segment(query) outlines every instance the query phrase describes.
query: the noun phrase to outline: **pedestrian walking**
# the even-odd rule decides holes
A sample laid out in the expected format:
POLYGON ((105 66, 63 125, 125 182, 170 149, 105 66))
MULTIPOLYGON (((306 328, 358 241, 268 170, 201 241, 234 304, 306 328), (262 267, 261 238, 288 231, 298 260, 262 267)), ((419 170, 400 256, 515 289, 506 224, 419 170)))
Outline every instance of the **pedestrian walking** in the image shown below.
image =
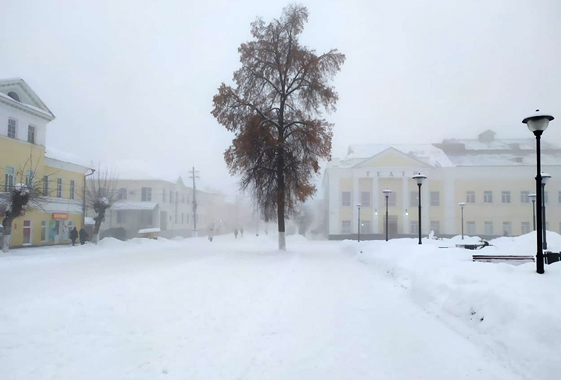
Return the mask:
POLYGON ((236 228, 234 231, 235 238, 237 239, 238 234, 238 230, 236 228))
POLYGON ((72 246, 75 246, 75 243, 78 237, 78 232, 75 226, 71 231, 70 234, 70 238, 72 242, 72 246))
POLYGON ((209 235, 208 238, 211 243, 213 240, 213 235, 214 231, 212 226, 209 231, 209 235))
POLYGON ((242 227, 240 230, 241 238, 243 238, 243 234, 244 230, 242 227))
POLYGON ((84 243, 89 240, 89 237, 85 229, 83 228, 80 229, 79 234, 80 244, 82 245, 86 244, 84 243))

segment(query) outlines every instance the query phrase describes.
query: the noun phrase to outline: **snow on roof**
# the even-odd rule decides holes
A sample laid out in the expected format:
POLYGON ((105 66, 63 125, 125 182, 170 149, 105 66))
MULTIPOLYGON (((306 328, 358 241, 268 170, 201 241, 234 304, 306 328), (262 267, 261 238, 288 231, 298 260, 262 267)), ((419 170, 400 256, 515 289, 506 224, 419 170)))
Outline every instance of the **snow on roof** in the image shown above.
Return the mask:
POLYGON ((112 210, 153 210, 157 205, 157 203, 153 202, 129 202, 123 201, 125 202, 118 201, 120 202, 115 202, 111 207, 112 210))
MULTIPOLYGON (((515 149, 535 151, 535 139, 531 138, 523 139, 496 139, 492 141, 481 141, 477 139, 446 139, 441 146, 445 147, 446 144, 463 144, 466 150, 476 151, 485 150, 511 150, 515 149)), ((542 149, 559 149, 559 147, 552 143, 547 141, 542 141, 542 149)))
MULTIPOLYGON (((534 166, 537 164, 535 155, 521 155, 506 153, 502 154, 474 154, 452 155, 449 156, 455 166, 534 166)), ((542 165, 558 165, 561 161, 561 154, 546 154, 542 153, 541 157, 542 161, 542 165)))
POLYGON ((340 162, 346 166, 353 166, 357 159, 360 162, 375 156, 391 148, 392 148, 412 158, 420 161, 434 167, 449 167, 454 166, 453 164, 443 150, 431 144, 397 144, 393 145, 385 144, 355 144, 349 146, 348 154, 346 158, 340 162))
POLYGON ((84 158, 78 156, 71 153, 54 148, 48 146, 45 151, 45 157, 48 158, 60 161, 77 165, 82 166, 88 168, 92 168, 92 162, 88 163, 84 158))
POLYGON ((0 92, 0 96, 9 100, 16 103, 29 108, 40 114, 44 115, 50 119, 54 119, 56 117, 54 115, 46 105, 39 97, 23 79, 19 78, 12 78, 8 79, 0 79, 0 87, 2 86, 19 85, 23 90, 34 102, 41 107, 37 107, 28 103, 23 103, 17 101, 5 94, 0 92))
POLYGON ((140 234, 154 233, 158 233, 161 232, 160 228, 144 228, 146 229, 141 229, 137 232, 140 234))
POLYGON ((172 183, 176 183, 180 176, 174 170, 148 163, 138 159, 125 159, 115 162, 112 166, 119 180, 160 180, 172 183))

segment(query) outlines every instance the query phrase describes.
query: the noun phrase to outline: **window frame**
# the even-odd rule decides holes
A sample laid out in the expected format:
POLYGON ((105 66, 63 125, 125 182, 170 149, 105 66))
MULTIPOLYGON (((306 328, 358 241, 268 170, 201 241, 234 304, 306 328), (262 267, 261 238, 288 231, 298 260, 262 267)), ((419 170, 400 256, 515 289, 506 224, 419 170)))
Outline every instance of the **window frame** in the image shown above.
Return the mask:
POLYGON ((58 198, 62 198, 63 192, 63 179, 60 177, 58 177, 57 180, 57 184, 56 197, 58 198))
POLYGON ((530 233, 532 231, 531 227, 531 223, 529 222, 521 222, 521 233, 522 235, 530 233), (525 228, 526 227, 528 228, 525 228))
POLYGON ((488 190, 483 192, 483 203, 489 204, 493 203, 493 191, 488 190))
POLYGON ((466 221, 466 234, 469 236, 475 236, 477 233, 476 222, 474 221, 466 221), (473 228, 473 229, 471 228, 472 226, 473 228))
POLYGON ((430 191, 430 206, 434 206, 436 207, 440 206, 440 192, 438 191, 430 191), (435 195, 435 193, 437 198, 435 203, 435 199, 433 199, 434 194, 435 195))
POLYGON ((17 125, 18 123, 17 119, 10 117, 8 119, 8 126, 7 133, 7 137, 14 139, 17 139, 17 125), (10 130, 13 126, 13 136, 11 136, 10 130), (14 122, 12 126, 11 123, 12 120, 14 122))
POLYGON ((28 127, 28 131, 27 142, 35 145, 37 140, 37 129, 35 125, 29 124, 28 127), (31 139, 30 137, 31 135, 31 139))
POLYGON ((341 194, 341 206, 344 207, 350 207, 352 202, 352 198, 351 193, 350 191, 342 191, 341 194), (345 195, 346 194, 348 194, 348 202, 346 202, 345 195), (346 204, 347 203, 349 204, 346 204))
POLYGON ((71 180, 70 181, 70 195, 69 193, 70 199, 74 200, 75 198, 75 180, 73 179, 71 180))
POLYGON ((370 191, 361 191, 360 198, 361 196, 361 206, 366 207, 370 207, 371 205, 371 195, 370 191), (365 199, 365 195, 367 195, 367 198, 365 202, 365 199))
POLYGON ((147 187, 141 187, 141 201, 144 202, 151 202, 152 200, 152 189, 153 188, 145 186, 147 187))
POLYGON ((501 199, 503 204, 510 204, 511 202, 511 191, 502 191, 501 194, 501 199))
POLYGON ((466 191, 466 203, 469 204, 475 204, 476 202, 476 195, 475 191, 466 191))
MULTIPOLYGON (((526 204, 531 203, 531 202, 528 196, 529 196, 530 192, 528 191, 521 191, 520 194, 520 203, 526 204)), ((560 195, 560 200, 561 198, 561 193, 560 195)))
POLYGON ((351 232, 351 221, 349 220, 342 220, 341 223, 341 233, 344 234, 350 234, 351 232), (347 227, 348 225, 348 228, 344 228, 347 227))
POLYGON ((503 221, 502 226, 503 234, 504 236, 508 236, 512 236, 512 222, 507 221, 503 221), (507 234, 505 235, 504 234, 504 232, 507 232, 507 234))
POLYGON ((484 221, 484 235, 485 235, 489 236, 494 235, 494 223, 491 221, 484 221), (490 232, 488 232, 488 228, 486 227, 490 227, 490 232))
POLYGON ((16 174, 16 170, 15 168, 10 166, 6 166, 5 171, 5 182, 4 186, 5 188, 5 192, 9 192, 14 188, 15 184, 16 174))

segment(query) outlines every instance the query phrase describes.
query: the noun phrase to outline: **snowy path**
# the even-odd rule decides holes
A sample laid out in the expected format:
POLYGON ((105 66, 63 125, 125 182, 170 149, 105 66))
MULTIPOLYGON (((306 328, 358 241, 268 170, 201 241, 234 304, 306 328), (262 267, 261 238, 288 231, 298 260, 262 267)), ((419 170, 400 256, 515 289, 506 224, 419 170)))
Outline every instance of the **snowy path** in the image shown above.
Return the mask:
POLYGON ((338 243, 326 242, 297 243, 289 253, 274 252, 272 243, 218 242, 210 244, 202 239, 130 249, 98 251, 81 247, 73 251, 69 248, 53 250, 51 255, 0 258, 0 379, 335 379, 411 380, 416 379, 518 379, 517 375, 504 368, 496 357, 462 337, 412 303, 400 287, 340 251, 338 243))

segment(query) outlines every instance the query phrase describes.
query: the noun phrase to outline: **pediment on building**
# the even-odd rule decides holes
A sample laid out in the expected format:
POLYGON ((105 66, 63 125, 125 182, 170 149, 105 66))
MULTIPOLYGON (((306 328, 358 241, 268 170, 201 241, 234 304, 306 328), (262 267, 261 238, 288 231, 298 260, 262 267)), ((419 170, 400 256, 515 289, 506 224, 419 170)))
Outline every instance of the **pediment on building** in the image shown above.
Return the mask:
POLYGON ((368 168, 391 167, 416 168, 423 167, 427 167, 431 166, 411 155, 406 154, 392 147, 389 147, 381 152, 355 165, 354 168, 368 168))
POLYGON ((40 98, 23 79, 17 78, 15 79, 8 79, 0 80, 0 100, 17 108, 24 107, 29 111, 34 111, 39 114, 52 120, 55 116, 40 98))

